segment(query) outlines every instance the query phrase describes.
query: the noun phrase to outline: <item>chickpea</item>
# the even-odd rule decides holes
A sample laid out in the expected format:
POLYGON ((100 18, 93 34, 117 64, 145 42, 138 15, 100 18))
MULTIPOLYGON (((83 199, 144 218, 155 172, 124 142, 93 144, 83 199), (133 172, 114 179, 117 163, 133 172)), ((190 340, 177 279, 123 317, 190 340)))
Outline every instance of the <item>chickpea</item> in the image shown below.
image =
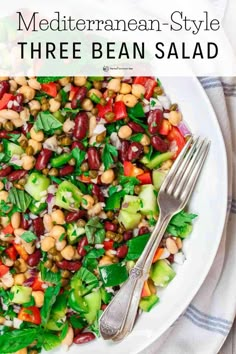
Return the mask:
POLYGON ((73 121, 68 118, 64 123, 63 126, 63 131, 66 133, 68 133, 73 130, 75 125, 74 121, 73 121))
POLYGON ((63 210, 58 209, 54 211, 51 214, 52 222, 59 225, 63 225, 65 222, 65 217, 63 212, 61 211, 63 210))
POLYGON ((136 97, 135 96, 131 94, 126 94, 128 95, 124 95, 123 99, 123 103, 124 102, 126 106, 131 108, 135 106, 136 105, 138 101, 136 97))
POLYGON ((41 89, 41 85, 37 80, 36 78, 32 78, 28 80, 28 85, 32 88, 36 90, 40 90, 41 89))
POLYGON ((27 253, 27 254, 31 254, 30 255, 34 253, 35 249, 35 244, 32 242, 26 243, 28 242, 23 242, 22 245, 25 250, 27 253))
POLYGON ((88 210, 91 209, 94 204, 94 200, 92 196, 88 195, 84 195, 82 199, 81 205, 84 209, 88 210))
POLYGON ((5 258, 2 260, 3 264, 4 264, 9 267, 13 266, 14 262, 14 261, 9 258, 5 258))
POLYGON ((121 101, 123 101, 124 97, 124 94, 118 94, 115 99, 116 102, 121 101))
POLYGON ((52 230, 53 226, 53 224, 51 216, 49 214, 45 214, 43 217, 43 221, 44 227, 47 232, 50 232, 52 230))
POLYGON ((108 90, 111 90, 115 92, 119 92, 121 87, 121 80, 118 78, 115 78, 111 79, 108 83, 108 90))
POLYGON ((3 325, 5 321, 5 318, 1 316, 0 317, 0 325, 3 325))
POLYGON ((52 97, 49 101, 49 111, 53 113, 59 110, 61 105, 61 102, 53 98, 52 97))
POLYGON ((81 103, 82 110, 83 109, 86 111, 91 111, 93 109, 93 105, 92 101, 88 98, 85 98, 81 103))
POLYGON ((12 79, 12 80, 9 81, 10 87, 10 92, 13 93, 17 90, 17 85, 16 81, 12 79))
POLYGON ((121 127, 120 128, 118 132, 118 136, 122 139, 128 139, 130 138, 132 134, 132 129, 127 125, 125 125, 121 127))
POLYGON ((30 101, 28 105, 29 105, 30 109, 30 111, 39 111, 41 109, 41 105, 39 101, 35 100, 31 100, 33 101, 30 101))
POLYGON ((61 226, 57 225, 55 227, 54 225, 50 232, 50 236, 57 240, 64 234, 65 234, 65 228, 61 226))
POLYGON ((89 132, 88 136, 91 137, 93 136, 94 129, 96 128, 97 123, 96 118, 95 116, 91 116, 89 119, 89 132))
POLYGON ((148 135, 144 134, 143 135, 140 141, 140 142, 143 146, 147 146, 150 145, 150 139, 148 135))
MULTIPOLYGON (((6 227, 9 223, 9 218, 8 216, 4 217, 3 216, 0 218, 1 224, 1 226, 6 227)), ((7 238, 5 234, 2 239, 3 240, 7 240, 12 241, 13 238, 11 237, 7 238)), ((1 201, 1 196, 0 199, 1 201)), ((2 193, 1 191, 0 193, 2 193)))
POLYGON ((20 112, 19 116, 20 118, 23 122, 27 122, 29 120, 30 116, 30 112, 28 108, 27 107, 23 107, 25 108, 20 112))
POLYGON ((102 206, 100 202, 98 203, 96 203, 92 208, 88 210, 88 215, 90 216, 94 216, 100 214, 100 213, 102 210, 102 206))
POLYGON ((44 300, 44 292, 42 291, 32 291, 32 295, 35 301, 35 306, 41 308, 43 306, 44 300))
POLYGON ((131 85, 130 85, 126 83, 121 83, 120 93, 123 94, 129 94, 131 91, 132 90, 131 85))
POLYGON ((61 251, 65 248, 67 243, 66 244, 66 240, 58 241, 60 240, 56 241, 56 242, 55 246, 57 251, 61 251))
POLYGON ((47 252, 52 248, 54 247, 55 243, 55 239, 53 237, 49 236, 45 237, 41 242, 41 247, 42 251, 47 252))
POLYGON ((132 87, 132 93, 135 97, 140 98, 145 94, 145 87, 143 85, 137 84, 133 84, 132 87))
POLYGON ((94 88, 93 88, 88 91, 88 95, 89 99, 94 93, 97 97, 102 98, 102 94, 101 91, 98 90, 94 88))
POLYGON ((0 181, 0 192, 4 187, 4 185, 2 181, 0 181))
POLYGON ((35 94, 36 93, 34 89, 26 85, 24 85, 20 87, 18 91, 19 93, 23 94, 24 98, 24 102, 26 103, 30 101, 34 98, 35 94))
POLYGON ((74 79, 74 84, 77 86, 84 86, 86 84, 87 78, 84 76, 75 76, 74 79))
POLYGON ((113 170, 112 169, 108 169, 108 170, 102 173, 101 178, 101 182, 105 184, 110 184, 114 181, 115 175, 113 170))
POLYGON ((15 82, 19 85, 22 86, 27 85, 27 81, 25 77, 23 75, 22 77, 18 76, 19 77, 14 77, 15 82))
POLYGON ((22 166, 24 170, 30 170, 34 167, 36 160, 33 156, 29 156, 25 155, 21 158, 22 164, 22 166))
POLYGON ((15 110, 7 109, 4 109, 0 110, 0 120, 1 118, 3 123, 7 120, 19 119, 20 116, 19 113, 14 111, 15 110))
POLYGON ((111 257, 106 255, 102 257, 99 262, 99 266, 109 265, 113 263, 111 257))
POLYGON ((17 128, 22 127, 24 125, 24 121, 20 118, 16 118, 18 119, 13 119, 12 121, 13 125, 17 128))
POLYGON ((3 81, 10 79, 9 78, 8 76, 3 77, 5 76, 0 76, 0 82, 3 81))
POLYGON ((22 273, 18 273, 20 274, 15 274, 14 277, 14 285, 22 285, 24 283, 25 279, 25 275, 22 273))
POLYGON ((58 80, 58 82, 59 82, 61 86, 65 86, 69 84, 70 82, 70 77, 65 77, 58 80))
POLYGON ((26 231, 22 228, 18 228, 14 230, 14 235, 18 237, 19 237, 26 231))
POLYGON ((8 192, 6 191, 0 191, 0 201, 2 201, 6 202, 8 198, 8 192))
POLYGON ((74 336, 74 332, 71 326, 69 326, 67 333, 65 337, 61 343, 63 345, 67 347, 71 346, 73 342, 74 336))
POLYGON ((28 268, 28 267, 25 261, 21 258, 20 258, 16 260, 15 263, 15 267, 18 271, 20 273, 25 273, 28 268))
POLYGON ((69 260, 71 260, 73 258, 75 251, 72 245, 68 245, 61 251, 61 255, 62 255, 64 259, 69 260))
POLYGON ((33 127, 32 127, 30 131, 30 135, 32 139, 38 142, 40 142, 44 140, 44 132, 41 130, 40 130, 36 132, 33 127))
POLYGON ((18 229, 20 226, 21 220, 21 216, 19 212, 16 212, 12 214, 11 219, 11 224, 13 228, 14 229, 18 229))
POLYGON ((34 151, 34 154, 37 154, 42 148, 42 143, 37 141, 33 139, 29 139, 28 141, 28 145, 33 147, 34 151))
POLYGON ((172 160, 168 160, 164 162, 163 162, 160 168, 162 169, 160 170, 169 170, 173 164, 173 161, 172 160))
POLYGON ((169 116, 169 122, 173 125, 175 126, 179 125, 179 124, 182 120, 182 116, 181 112, 177 111, 170 111, 169 116))

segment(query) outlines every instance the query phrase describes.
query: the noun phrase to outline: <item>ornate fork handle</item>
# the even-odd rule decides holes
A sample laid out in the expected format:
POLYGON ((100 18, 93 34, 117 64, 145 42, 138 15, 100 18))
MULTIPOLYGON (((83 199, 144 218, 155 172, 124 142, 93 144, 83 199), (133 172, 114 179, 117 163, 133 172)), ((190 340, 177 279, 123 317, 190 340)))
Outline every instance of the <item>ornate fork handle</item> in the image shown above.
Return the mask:
POLYGON ((148 276, 150 259, 152 261, 155 251, 154 244, 158 245, 165 231, 166 226, 169 221, 169 217, 160 215, 159 220, 141 256, 136 265, 130 272, 129 278, 123 285, 103 314, 100 319, 100 330, 104 339, 110 339, 118 336, 124 326, 128 313, 129 315, 129 321, 134 322, 136 317, 138 304, 143 286, 144 282, 148 276))

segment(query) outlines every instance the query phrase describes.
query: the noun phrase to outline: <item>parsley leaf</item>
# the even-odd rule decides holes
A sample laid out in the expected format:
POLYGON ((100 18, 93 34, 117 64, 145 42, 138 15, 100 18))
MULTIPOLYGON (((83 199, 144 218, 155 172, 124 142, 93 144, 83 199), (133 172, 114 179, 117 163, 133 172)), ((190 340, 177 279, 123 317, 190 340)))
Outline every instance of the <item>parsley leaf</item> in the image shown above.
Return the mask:
POLYGON ((87 253, 87 254, 83 259, 83 266, 92 272, 98 265, 98 258, 100 258, 105 253, 104 249, 92 249, 92 250, 87 253))
POLYGON ((30 204, 32 200, 32 198, 29 194, 22 190, 17 189, 17 188, 14 187, 10 189, 8 197, 8 200, 20 210, 18 211, 24 212, 26 211, 30 204))
POLYGON ((20 237, 26 242, 28 243, 33 241, 37 239, 37 236, 31 231, 25 231, 20 237))
POLYGON ((53 77, 45 76, 41 76, 37 77, 37 80, 38 82, 44 84, 42 83, 47 83, 54 82, 64 77, 62 76, 51 76, 53 77))
POLYGON ((30 345, 37 337, 38 333, 38 328, 31 328, 27 329, 24 329, 20 330, 20 329, 10 331, 0 336, 0 342, 1 354, 10 353, 15 352, 30 345))
POLYGON ((0 203, 0 216, 5 216, 5 214, 9 213, 11 210, 12 206, 6 203, 5 201, 1 200, 0 203))
POLYGON ((196 218, 197 216, 196 214, 192 214, 182 211, 181 212, 175 215, 171 220, 167 228, 167 232, 174 236, 180 237, 183 238, 187 237, 191 232, 192 230, 192 220, 196 218))
POLYGON ((50 132, 50 131, 58 129, 62 127, 62 123, 58 120, 49 112, 45 112, 40 112, 38 115, 33 127, 34 127, 35 131, 43 130, 45 132, 50 132))
POLYGON ((47 331, 45 331, 44 333, 43 331, 42 339, 43 343, 42 344, 44 349, 47 351, 51 350, 56 347, 60 345, 61 341, 61 339, 56 335, 51 332, 47 331))
MULTIPOLYGON (((97 240, 101 240, 101 233, 102 232, 98 233, 99 231, 104 229, 103 226, 103 224, 101 224, 98 217, 92 217, 87 223, 85 227, 85 230, 88 241, 88 243, 92 244, 96 243, 97 240)), ((105 239, 105 235, 104 233, 104 237, 105 239)))
POLYGON ((52 307, 56 300, 57 295, 59 294, 60 288, 60 284, 59 284, 54 287, 48 287, 45 292, 44 301, 43 307, 42 307, 40 312, 41 314, 42 325, 44 326, 47 324, 50 314, 52 307))
POLYGON ((103 151, 102 156, 102 160, 104 164, 105 170, 109 169, 110 167, 114 162, 113 157, 117 157, 118 156, 118 152, 116 148, 112 145, 108 143, 106 143, 104 148, 103 151))
POLYGON ((14 134, 10 133, 7 135, 11 138, 8 139, 13 142, 18 142, 19 137, 20 139, 21 134, 14 134))
POLYGON ((138 133, 130 137, 130 140, 136 142, 140 142, 143 136, 143 134, 142 133, 138 133))
POLYGON ((80 167, 85 158, 86 152, 82 150, 81 150, 77 147, 72 150, 72 155, 75 160, 76 160, 76 168, 77 172, 81 172, 80 169, 80 167))
POLYGON ((41 263, 40 266, 40 271, 42 280, 49 283, 55 284, 59 284, 61 279, 61 275, 60 272, 56 273, 53 272, 45 267, 43 263, 41 263))
POLYGON ((125 193, 126 194, 134 194, 134 189, 135 185, 141 184, 140 183, 140 182, 136 177, 121 176, 120 175, 119 182, 122 186, 125 193))
POLYGON ((105 209, 106 211, 109 210, 120 209, 121 199, 125 196, 126 192, 123 190, 120 191, 115 193, 114 193, 107 198, 106 201, 105 209))

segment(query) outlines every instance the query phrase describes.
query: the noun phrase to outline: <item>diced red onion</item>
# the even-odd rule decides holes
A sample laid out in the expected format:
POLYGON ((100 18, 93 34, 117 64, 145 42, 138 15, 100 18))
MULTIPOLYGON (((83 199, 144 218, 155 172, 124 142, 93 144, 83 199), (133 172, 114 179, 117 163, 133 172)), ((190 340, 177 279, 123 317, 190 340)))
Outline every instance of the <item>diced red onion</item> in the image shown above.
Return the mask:
POLYGON ((11 182, 7 181, 5 185, 5 189, 8 191, 12 188, 13 184, 11 182))
POLYGON ((66 85, 63 89, 65 92, 69 92, 71 89, 71 84, 70 83, 66 85))
POLYGON ((23 284, 25 285, 23 286, 26 286, 31 287, 35 280, 35 277, 31 277, 27 279, 26 279, 23 284))
POLYGON ((132 83, 132 77, 124 77, 122 80, 122 82, 128 83, 132 83))
POLYGON ((178 128, 181 133, 184 137, 191 135, 191 133, 185 122, 181 121, 179 125, 178 124, 178 128))

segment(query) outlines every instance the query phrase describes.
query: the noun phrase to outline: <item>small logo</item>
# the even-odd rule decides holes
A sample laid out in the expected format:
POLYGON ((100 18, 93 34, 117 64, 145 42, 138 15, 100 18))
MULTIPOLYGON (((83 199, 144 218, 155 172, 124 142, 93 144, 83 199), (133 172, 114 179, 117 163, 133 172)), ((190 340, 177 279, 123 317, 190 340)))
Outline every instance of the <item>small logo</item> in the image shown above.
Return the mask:
POLYGON ((103 66, 103 70, 104 72, 108 72, 109 70, 109 66, 103 66))

